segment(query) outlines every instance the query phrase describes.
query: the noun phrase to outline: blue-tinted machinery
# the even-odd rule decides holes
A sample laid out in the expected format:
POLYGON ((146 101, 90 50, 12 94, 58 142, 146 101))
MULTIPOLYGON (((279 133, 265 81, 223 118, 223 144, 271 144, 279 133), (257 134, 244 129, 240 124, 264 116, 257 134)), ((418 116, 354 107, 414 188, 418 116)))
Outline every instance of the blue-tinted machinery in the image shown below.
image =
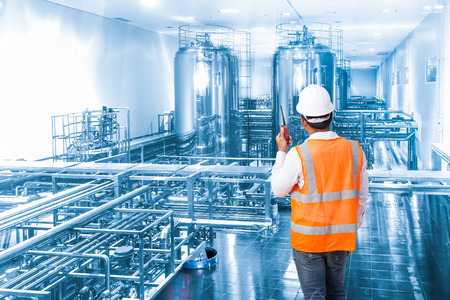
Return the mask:
MULTIPOLYGON (((159 164, 115 163, 103 163, 93 162, 65 164, 45 162, 0 161, 0 181, 3 195, 14 194, 18 188, 22 191, 21 204, 0 213, 0 297, 7 296, 11 299, 64 299, 68 298, 85 299, 118 299, 127 298, 150 299, 156 295, 182 266, 184 262, 193 259, 204 249, 206 240, 213 244, 215 229, 236 229, 261 233, 262 238, 277 228, 277 206, 271 193, 269 177, 270 166, 239 166, 235 161, 227 163, 225 158, 185 157, 164 156, 159 164), (33 201, 24 202, 23 197, 35 196, 33 201), (27 183, 28 189, 21 189, 27 183), (219 158, 223 164, 218 165, 219 158)), ((404 194, 450 194, 450 178, 447 171, 441 171, 369 170, 370 192, 384 192, 404 194)))
POLYGON ((277 133, 280 121, 280 106, 285 107, 287 124, 296 145, 308 138, 301 125, 300 116, 295 109, 301 89, 310 84, 320 84, 328 90, 336 108, 336 116, 333 123, 335 130, 343 137, 358 140, 366 152, 370 168, 373 163, 373 144, 379 141, 407 141, 408 169, 416 169, 415 140, 415 130, 417 126, 411 116, 398 111, 387 111, 384 101, 373 98, 353 96, 348 98, 350 70, 348 61, 343 59, 342 32, 324 24, 315 24, 309 27, 296 24, 281 24, 277 26, 277 47, 273 61, 273 100, 269 94, 255 99, 250 98, 250 38, 248 33, 236 31, 228 27, 208 25, 186 25, 179 28, 179 49, 175 57, 175 111, 159 115, 159 134, 129 140, 129 118, 119 118, 120 109, 104 107, 102 111, 86 111, 82 113, 53 117, 53 139, 54 159, 64 159, 68 161, 89 161, 102 158, 104 162, 121 157, 124 162, 138 161, 144 162, 154 159, 159 155, 186 155, 218 157, 265 158, 275 157, 276 146, 272 137, 277 133), (375 110, 379 112, 372 113, 365 110, 375 110))
MULTIPOLYGON (((129 118, 120 116, 122 109, 112 108, 54 117, 53 122, 54 155, 52 161, 27 162, 0 160, 0 299, 152 299, 186 262, 202 256, 207 242, 214 243, 214 230, 230 229, 256 233, 265 238, 278 228, 278 201, 271 193, 269 175, 275 152, 274 137, 280 124, 279 105, 283 105, 295 144, 307 138, 295 109, 301 89, 312 82, 326 87, 337 107, 333 128, 342 136, 358 140, 365 149, 370 164, 372 160, 371 151, 376 141, 408 141, 408 169, 415 169, 414 133, 417 126, 412 117, 401 112, 376 109, 362 110, 351 101, 346 101, 350 74, 348 66, 342 58, 342 34, 328 27, 310 28, 291 24, 277 26, 279 42, 274 58, 274 84, 273 99, 268 95, 251 100, 249 83, 250 63, 249 34, 218 26, 182 26, 179 31, 180 48, 175 57, 175 111, 159 115, 160 133, 129 140, 129 118)), ((391 171, 369 171, 371 192, 420 193, 449 193, 447 172, 391 171)))
POLYGON ((358 96, 350 96, 352 97, 347 98, 345 108, 347 110, 385 110, 387 109, 386 102, 382 99, 378 99, 374 97, 358 96))
MULTIPOLYGON (((372 168, 374 161, 374 145, 378 142, 390 142, 395 141, 399 146, 401 141, 406 142, 405 149, 407 156, 406 160, 408 169, 417 169, 417 161, 415 149, 415 133, 417 125, 412 116, 400 111, 387 111, 385 101, 378 99, 358 96, 348 97, 350 73, 349 63, 342 56, 342 31, 333 29, 329 25, 319 24, 309 28, 304 25, 290 24, 279 24, 277 28, 278 49, 274 56, 273 94, 274 98, 273 104, 275 119, 274 124, 281 124, 279 108, 281 104, 287 113, 286 119, 294 144, 302 143, 308 136, 300 121, 301 117, 295 109, 301 90, 309 84, 318 84, 324 87, 328 91, 336 109, 332 127, 340 136, 358 141, 365 151, 368 163, 368 168, 372 168)), ((278 126, 274 125, 273 137, 278 130, 278 126)))
POLYGON ((413 170, 417 169, 417 159, 415 147, 416 140, 415 133, 418 127, 412 116, 402 111, 390 110, 343 110, 335 112, 333 124, 333 130, 343 137, 358 141, 363 149, 367 158, 368 168, 372 168, 374 161, 374 147, 377 142, 395 142, 398 147, 403 147, 402 152, 406 153, 406 158, 400 161, 406 161, 407 169, 413 170))
POLYGON ((89 161, 120 154, 129 156, 130 146, 130 131, 129 108, 109 108, 105 106, 100 110, 86 110, 80 113, 72 113, 64 115, 52 116, 52 151, 54 160, 75 161, 89 161))
POLYGON ((188 25, 180 27, 179 35, 179 49, 175 58, 175 132, 177 139, 177 154, 182 155, 187 155, 258 158, 273 157, 275 146, 271 137, 273 133, 274 123, 274 113, 271 102, 263 97, 256 99, 250 99, 250 67, 251 57, 249 33, 236 31, 228 27, 208 25, 188 25))
POLYGON ((16 191, 21 191, 21 205, 9 205, 10 209, 0 213, 0 297, 58 299, 74 298, 79 299, 116 299, 129 298, 150 299, 157 294, 182 266, 184 262, 200 255, 205 248, 205 241, 213 242, 215 228, 257 232, 262 236, 269 235, 272 230, 276 230, 277 206, 272 204, 269 176, 270 167, 240 166, 221 157, 222 165, 217 165, 217 159, 166 156, 157 164, 87 162, 83 163, 19 162, 2 162, 0 180, 2 196, 8 196, 12 204, 16 191), (23 201, 32 195, 35 201, 23 201))
POLYGON ((277 39, 278 47, 273 60, 274 69, 273 80, 273 105, 275 112, 275 119, 274 134, 278 131, 278 127, 281 122, 280 105, 286 113, 286 122, 295 145, 302 143, 308 136, 302 127, 300 120, 301 116, 295 109, 298 102, 300 93, 305 87, 311 84, 317 84, 323 86, 329 93, 332 101, 338 110, 342 108, 343 97, 346 88, 340 85, 336 86, 336 82, 345 83, 342 79, 343 70, 342 45, 342 31, 333 29, 327 24, 316 24, 312 27, 296 24, 279 24, 277 28, 277 39))

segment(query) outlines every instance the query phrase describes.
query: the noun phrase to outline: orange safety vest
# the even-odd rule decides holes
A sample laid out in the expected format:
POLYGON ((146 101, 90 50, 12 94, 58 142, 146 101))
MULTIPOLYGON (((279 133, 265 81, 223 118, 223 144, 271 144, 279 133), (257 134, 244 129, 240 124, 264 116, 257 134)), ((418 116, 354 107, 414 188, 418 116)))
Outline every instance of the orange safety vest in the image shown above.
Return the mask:
POLYGON ((301 190, 297 183, 291 192, 291 244, 294 249, 305 252, 353 251, 356 249, 357 209, 359 201, 360 175, 363 163, 363 152, 357 141, 351 141, 341 137, 329 140, 310 139, 295 147, 301 159, 304 184, 301 190))

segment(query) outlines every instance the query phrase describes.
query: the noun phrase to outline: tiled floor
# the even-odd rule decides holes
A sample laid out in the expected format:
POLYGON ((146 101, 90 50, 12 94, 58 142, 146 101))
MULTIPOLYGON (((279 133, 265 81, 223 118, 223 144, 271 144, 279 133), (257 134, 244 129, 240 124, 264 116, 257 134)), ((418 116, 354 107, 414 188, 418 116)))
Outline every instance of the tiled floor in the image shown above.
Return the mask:
MULTIPOLYGON (((449 197, 427 196, 416 196, 410 197, 385 194, 372 194, 368 202, 368 206, 364 223, 358 233, 358 250, 352 253, 347 262, 346 270, 347 299, 427 299, 450 299, 449 214, 449 197)), ((281 215, 280 228, 271 239, 262 240, 253 234, 218 232, 213 247, 218 250, 219 264, 212 269, 198 270, 181 270, 156 299, 303 299, 292 257, 289 236, 289 210, 282 210, 281 215)))
MULTIPOLYGON (((425 196, 421 195, 405 196, 378 193, 370 195, 363 225, 358 232, 357 250, 350 255, 346 265, 347 300, 391 299, 435 300, 450 299, 450 201, 448 196, 425 196)), ((280 227, 271 239, 263 240, 252 234, 218 232, 213 247, 218 250, 219 263, 214 269, 195 271, 182 270, 174 279, 159 295, 156 299, 303 299, 292 257, 289 227, 290 210, 280 211, 280 227)), ((375 146, 374 167, 384 169, 406 169, 406 152, 396 142, 380 142, 375 146)))

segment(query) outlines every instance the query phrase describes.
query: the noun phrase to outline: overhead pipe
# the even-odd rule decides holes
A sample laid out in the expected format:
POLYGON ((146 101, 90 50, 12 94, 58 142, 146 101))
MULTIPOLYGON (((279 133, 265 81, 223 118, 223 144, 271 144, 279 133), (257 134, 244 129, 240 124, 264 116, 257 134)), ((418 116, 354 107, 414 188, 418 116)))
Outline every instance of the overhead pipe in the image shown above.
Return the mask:
POLYGON ((229 220, 207 219, 196 219, 194 220, 190 218, 176 218, 180 225, 195 225, 212 227, 229 228, 234 228, 238 227, 247 228, 263 228, 272 226, 272 221, 259 222, 249 221, 239 221, 229 220))
POLYGON ((59 197, 55 200, 54 198, 50 197, 53 201, 48 200, 46 196, 47 201, 38 205, 34 205, 28 209, 24 209, 9 217, 9 219, 6 217, 1 221, 0 226, 0 231, 16 225, 17 224, 46 213, 65 205, 69 202, 73 202, 85 197, 93 194, 103 189, 113 186, 113 182, 109 183, 103 183, 96 186, 91 186, 79 192, 63 197, 59 197))
POLYGON ((56 201, 74 194, 85 190, 93 186, 94 184, 93 182, 89 182, 62 192, 37 200, 25 205, 8 210, 4 212, 0 213, 0 220, 2 220, 2 223, 9 218, 14 217, 24 212, 28 212, 33 209, 38 208, 42 208, 42 206, 56 201))
POLYGON ((31 248, 46 240, 56 236, 63 231, 68 230, 80 225, 105 212, 131 199, 144 193, 148 192, 149 188, 148 186, 144 186, 133 191, 107 203, 68 221, 57 226, 39 235, 35 236, 1 252, 0 253, 0 263, 7 262, 18 254, 30 249, 31 248))

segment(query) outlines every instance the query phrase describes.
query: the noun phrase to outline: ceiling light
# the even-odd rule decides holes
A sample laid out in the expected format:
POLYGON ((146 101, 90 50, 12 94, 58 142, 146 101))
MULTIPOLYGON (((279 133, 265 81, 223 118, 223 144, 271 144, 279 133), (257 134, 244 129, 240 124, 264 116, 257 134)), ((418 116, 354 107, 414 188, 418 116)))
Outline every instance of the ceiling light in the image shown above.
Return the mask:
POLYGON ((369 50, 370 52, 374 52, 376 50, 374 48, 370 48, 369 50))
POLYGON ((148 7, 154 7, 157 3, 158 0, 141 0, 141 4, 148 7))
POLYGON ((352 44, 359 45, 376 45, 376 42, 370 41, 362 41, 360 42, 355 42, 352 44))
POLYGON ((219 9, 218 12, 223 13, 238 13, 239 11, 239 9, 219 9))
POLYGON ((283 16, 288 16, 292 15, 288 12, 284 12, 280 14, 283 16))
POLYGON ((431 10, 432 7, 430 6, 423 6, 423 9, 426 10, 431 10))
POLYGON ((370 63, 369 62, 361 61, 352 61, 352 68, 366 68, 370 66, 370 63))
POLYGON ((384 9, 380 11, 383 13, 390 13, 390 10, 388 9, 384 9))
POLYGON ((444 8, 444 5, 437 5, 436 4, 435 9, 439 10, 444 8))
POLYGON ((188 17, 181 17, 177 16, 179 17, 173 17, 174 20, 185 22, 186 21, 194 21, 196 20, 195 17, 190 16, 188 17))

